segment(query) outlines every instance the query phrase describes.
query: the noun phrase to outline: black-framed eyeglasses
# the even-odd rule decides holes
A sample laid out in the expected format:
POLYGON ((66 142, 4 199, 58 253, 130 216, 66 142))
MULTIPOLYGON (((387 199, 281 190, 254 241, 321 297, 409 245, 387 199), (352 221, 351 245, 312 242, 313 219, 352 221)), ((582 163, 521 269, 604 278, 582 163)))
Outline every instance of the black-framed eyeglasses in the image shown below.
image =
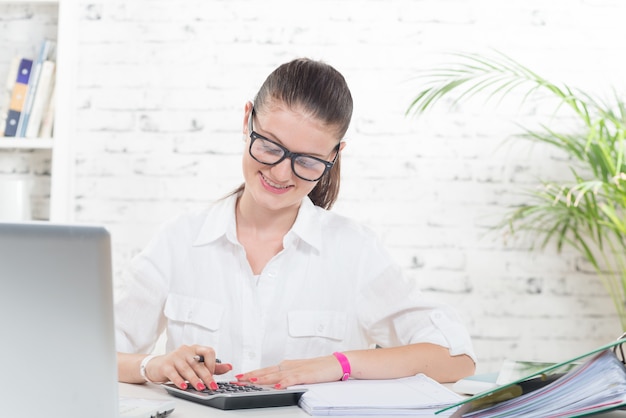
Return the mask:
POLYGON ((298 177, 304 180, 314 182, 320 179, 331 169, 338 158, 340 143, 334 148, 336 154, 332 161, 328 161, 305 154, 291 152, 283 146, 259 134, 253 130, 253 124, 254 108, 252 108, 249 117, 248 126, 251 139, 249 149, 250 156, 261 164, 272 166, 278 164, 288 157, 291 161, 291 167, 294 174, 298 177))

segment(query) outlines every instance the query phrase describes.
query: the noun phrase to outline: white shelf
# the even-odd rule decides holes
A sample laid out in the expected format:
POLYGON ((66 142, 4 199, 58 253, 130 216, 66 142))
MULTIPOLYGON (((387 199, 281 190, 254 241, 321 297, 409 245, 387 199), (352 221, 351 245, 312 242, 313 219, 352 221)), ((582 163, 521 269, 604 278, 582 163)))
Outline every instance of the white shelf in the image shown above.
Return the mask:
POLYGON ((59 0, 58 33, 57 44, 56 95, 52 165, 50 209, 50 220, 57 222, 69 222, 74 220, 74 150, 71 138, 74 138, 74 97, 76 74, 75 55, 77 39, 77 0, 59 0))
POLYGON ((52 139, 24 138, 8 138, 0 137, 0 149, 53 149, 54 144, 52 139))

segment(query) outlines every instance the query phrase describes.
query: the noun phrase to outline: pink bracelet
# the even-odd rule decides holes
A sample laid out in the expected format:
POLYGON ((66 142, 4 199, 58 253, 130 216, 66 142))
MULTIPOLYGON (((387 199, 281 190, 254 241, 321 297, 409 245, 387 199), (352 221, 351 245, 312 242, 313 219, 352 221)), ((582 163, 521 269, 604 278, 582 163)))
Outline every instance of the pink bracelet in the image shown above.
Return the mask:
POLYGON ((339 380, 343 381, 348 380, 350 376, 351 372, 351 368, 350 363, 347 357, 342 353, 338 352, 334 352, 333 354, 339 362, 342 368, 343 374, 342 378, 339 380))

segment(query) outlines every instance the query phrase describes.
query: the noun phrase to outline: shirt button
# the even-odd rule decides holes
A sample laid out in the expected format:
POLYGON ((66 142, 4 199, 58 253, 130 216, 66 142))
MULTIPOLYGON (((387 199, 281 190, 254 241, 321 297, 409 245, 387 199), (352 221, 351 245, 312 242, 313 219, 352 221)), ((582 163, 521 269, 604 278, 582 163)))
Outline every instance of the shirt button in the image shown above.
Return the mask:
POLYGON ((248 355, 249 359, 254 360, 256 358, 256 354, 253 352, 249 352, 248 355))
POLYGON ((321 324, 317 326, 317 331, 318 333, 322 333, 325 329, 325 326, 321 324))

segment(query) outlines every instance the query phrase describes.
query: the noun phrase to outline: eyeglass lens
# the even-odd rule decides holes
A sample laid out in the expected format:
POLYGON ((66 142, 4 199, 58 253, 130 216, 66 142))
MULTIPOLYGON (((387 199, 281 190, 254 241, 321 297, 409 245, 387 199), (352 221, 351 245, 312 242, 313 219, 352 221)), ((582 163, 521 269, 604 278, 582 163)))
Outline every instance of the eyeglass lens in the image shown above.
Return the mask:
MULTIPOLYGON (((277 145, 261 137, 257 136, 251 144, 250 151, 253 157, 260 162, 268 165, 272 165, 277 163, 285 157, 285 150, 277 145)), ((292 167, 296 175, 304 179, 314 181, 320 178, 324 173, 326 169, 326 164, 312 157, 301 155, 292 157, 292 167)))

